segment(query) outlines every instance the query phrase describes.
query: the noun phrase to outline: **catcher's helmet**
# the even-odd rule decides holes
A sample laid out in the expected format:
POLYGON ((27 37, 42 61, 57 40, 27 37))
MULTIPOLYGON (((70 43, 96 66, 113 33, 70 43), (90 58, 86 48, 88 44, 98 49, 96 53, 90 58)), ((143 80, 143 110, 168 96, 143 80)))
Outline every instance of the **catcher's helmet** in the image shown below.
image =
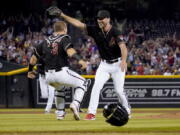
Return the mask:
POLYGON ((125 125, 128 121, 129 120, 127 111, 126 110, 121 104, 108 104, 110 105, 106 105, 104 106, 103 115, 106 119, 106 122, 110 123, 112 125, 117 126, 121 126, 125 125))

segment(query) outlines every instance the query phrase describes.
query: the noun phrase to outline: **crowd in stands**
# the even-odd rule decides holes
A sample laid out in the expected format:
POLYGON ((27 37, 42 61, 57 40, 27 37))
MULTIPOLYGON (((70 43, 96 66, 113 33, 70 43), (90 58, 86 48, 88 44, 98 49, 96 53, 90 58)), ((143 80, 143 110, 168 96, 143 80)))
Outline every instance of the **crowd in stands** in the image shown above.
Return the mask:
MULTIPOLYGON (((126 40, 128 49, 128 68, 127 75, 169 75, 180 74, 180 40, 179 36, 180 32, 180 22, 172 20, 165 20, 161 19, 157 20, 150 20, 146 19, 142 20, 130 20, 126 19, 124 24, 123 29, 121 24, 119 24, 117 20, 116 24, 118 28, 124 31, 124 39, 126 40)), ((43 41, 44 37, 51 35, 53 31, 52 26, 53 22, 57 21, 57 18, 50 18, 36 14, 26 15, 22 15, 3 17, 5 16, 0 16, 0 60, 2 59, 11 62, 17 63, 22 65, 27 66, 33 51, 33 46, 43 41)), ((79 52, 87 62, 89 67, 84 71, 80 71, 78 65, 76 61, 71 59, 69 64, 75 69, 82 74, 86 74, 90 75, 95 73, 100 61, 98 50, 96 44, 92 38, 86 35, 82 34, 77 34, 72 26, 70 26, 70 33, 75 33, 76 37, 76 43, 74 43, 79 52)))

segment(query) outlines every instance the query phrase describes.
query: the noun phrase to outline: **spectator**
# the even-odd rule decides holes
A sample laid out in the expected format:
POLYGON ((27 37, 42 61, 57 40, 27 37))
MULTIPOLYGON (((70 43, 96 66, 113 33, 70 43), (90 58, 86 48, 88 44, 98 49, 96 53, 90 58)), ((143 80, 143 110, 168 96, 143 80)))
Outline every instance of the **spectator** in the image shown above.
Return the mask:
MULTIPOLYGON (((146 20, 148 19, 131 21, 127 19, 126 24, 124 28, 126 34, 125 37, 127 41, 129 54, 128 57, 128 68, 127 75, 134 74, 142 74, 146 75, 153 74, 160 74, 162 75, 167 72, 167 69, 172 69, 171 74, 179 74, 179 67, 176 67, 176 65, 180 65, 180 48, 179 31, 175 31, 179 25, 179 21, 166 21, 160 20, 152 21, 146 20)), ((27 60, 28 62, 32 54, 32 49, 33 45, 42 41, 43 37, 48 35, 53 32, 52 27, 52 23, 58 20, 58 18, 49 18, 49 17, 36 14, 32 14, 26 15, 20 14, 13 16, 9 16, 1 18, 0 27, 0 58, 8 61, 17 63, 19 64, 28 65, 27 60)), ((99 64, 100 60, 96 44, 92 38, 81 34, 82 35, 76 35, 79 39, 77 43, 74 43, 79 53, 83 54, 83 58, 88 60, 88 67, 85 72, 79 71, 84 74, 95 74, 97 67, 99 64)), ((79 67, 74 64, 78 63, 71 59, 71 64, 78 70, 79 67)), ((73 33, 73 27, 70 32, 73 33)))

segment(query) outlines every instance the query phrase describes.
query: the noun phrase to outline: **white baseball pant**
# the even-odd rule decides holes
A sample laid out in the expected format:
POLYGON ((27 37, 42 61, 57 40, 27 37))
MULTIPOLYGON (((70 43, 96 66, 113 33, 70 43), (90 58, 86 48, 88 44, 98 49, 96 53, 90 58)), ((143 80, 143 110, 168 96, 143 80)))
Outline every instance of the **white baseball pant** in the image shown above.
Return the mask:
POLYGON ((55 91, 54 87, 53 87, 49 85, 48 84, 46 80, 45 75, 40 74, 39 76, 39 80, 41 92, 41 97, 43 98, 47 98, 48 99, 47 102, 45 109, 46 112, 50 112, 51 111, 54 99, 54 89, 55 91))
POLYGON ((96 72, 94 85, 93 86, 91 94, 90 101, 88 109, 88 113, 94 114, 95 115, 96 113, 99 101, 100 92, 104 85, 109 79, 111 77, 113 81, 114 87, 114 89, 117 94, 119 102, 124 106, 129 114, 130 114, 130 110, 127 98, 124 92, 124 88, 125 72, 122 72, 120 66, 121 61, 119 57, 119 59, 118 62, 117 62, 110 64, 104 61, 101 61, 99 66, 96 72))
POLYGON ((83 98, 84 94, 87 90, 86 79, 81 76, 75 72, 71 70, 67 67, 63 67, 62 70, 56 72, 55 70, 48 70, 48 72, 46 72, 46 79, 49 84, 55 88, 55 90, 59 90, 58 91, 63 87, 61 86, 70 86, 75 88, 77 90, 75 90, 73 102, 75 101, 78 106, 79 106, 83 98))

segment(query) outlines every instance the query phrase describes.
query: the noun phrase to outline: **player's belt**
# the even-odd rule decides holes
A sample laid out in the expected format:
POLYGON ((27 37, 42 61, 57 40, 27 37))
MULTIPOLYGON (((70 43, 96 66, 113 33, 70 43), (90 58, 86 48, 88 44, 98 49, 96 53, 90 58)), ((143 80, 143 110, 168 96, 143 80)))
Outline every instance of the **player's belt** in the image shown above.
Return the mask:
POLYGON ((57 68, 59 69, 49 69, 45 71, 47 72, 51 72, 49 73, 55 72, 57 72, 63 69, 61 68, 57 68))
POLYGON ((102 61, 107 63, 110 64, 117 62, 121 59, 119 58, 111 60, 105 60, 103 59, 102 61))

